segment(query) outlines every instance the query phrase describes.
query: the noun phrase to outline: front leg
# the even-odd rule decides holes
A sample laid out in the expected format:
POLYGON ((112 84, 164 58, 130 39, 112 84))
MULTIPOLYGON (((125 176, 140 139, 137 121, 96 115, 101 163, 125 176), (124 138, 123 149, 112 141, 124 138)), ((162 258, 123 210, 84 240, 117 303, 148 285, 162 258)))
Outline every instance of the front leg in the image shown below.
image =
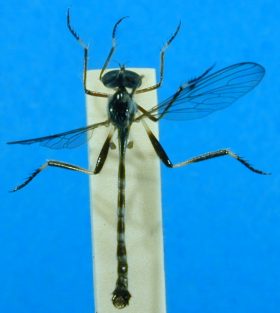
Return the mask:
POLYGON ((88 47, 80 37, 75 31, 72 27, 70 21, 70 12, 68 8, 67 15, 67 25, 70 32, 73 36, 79 43, 82 47, 84 51, 84 61, 83 80, 83 84, 85 93, 92 96, 102 97, 106 97, 106 99, 109 95, 105 93, 98 92, 90 90, 87 87, 87 76, 88 66, 87 68, 88 60, 88 47))

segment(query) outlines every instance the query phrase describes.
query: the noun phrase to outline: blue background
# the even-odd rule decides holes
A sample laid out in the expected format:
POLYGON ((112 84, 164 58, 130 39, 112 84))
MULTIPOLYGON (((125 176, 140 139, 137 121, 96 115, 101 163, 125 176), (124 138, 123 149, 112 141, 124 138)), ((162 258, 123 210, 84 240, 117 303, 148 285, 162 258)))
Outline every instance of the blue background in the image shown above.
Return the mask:
POLYGON ((0 312, 14 313, 51 312, 93 312, 88 176, 56 169, 48 169, 25 189, 16 193, 7 193, 47 159, 58 159, 87 167, 87 154, 86 145, 78 149, 62 151, 54 151, 38 146, 7 146, 6 141, 36 137, 64 131, 85 125, 84 93, 82 87, 82 51, 66 28, 66 10, 70 6, 73 25, 85 41, 90 44, 90 68, 100 68, 109 49, 112 26, 123 15, 131 16, 120 27, 118 35, 118 50, 113 59, 132 67, 159 67, 159 49, 181 20, 182 29, 167 53, 165 82, 159 94, 161 100, 173 93, 181 83, 199 74, 216 61, 218 68, 242 61, 254 61, 263 65, 267 71, 265 78, 257 88, 229 108, 203 119, 186 122, 162 121, 161 126, 161 141, 174 162, 208 151, 229 147, 247 159, 258 168, 271 172, 272 176, 256 175, 230 158, 222 158, 175 170, 162 168, 162 180, 165 238, 168 312, 209 313, 232 312, 278 312, 280 305, 280 266, 279 145, 279 89, 280 47, 279 28, 280 2, 267 0, 181 1, 72 1, 37 0, 15 1, 1 1, 0 20, 0 44, 1 48, 0 69, 0 110, 1 114, 0 149, 0 312))

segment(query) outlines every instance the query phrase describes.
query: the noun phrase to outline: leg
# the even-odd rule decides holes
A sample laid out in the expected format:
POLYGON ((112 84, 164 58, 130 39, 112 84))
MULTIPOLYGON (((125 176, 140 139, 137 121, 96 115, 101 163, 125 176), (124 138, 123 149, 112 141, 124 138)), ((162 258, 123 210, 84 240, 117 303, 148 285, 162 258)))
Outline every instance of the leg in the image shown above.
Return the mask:
POLYGON ((124 17, 123 17, 117 21, 113 28, 112 35, 112 46, 107 57, 100 73, 99 79, 102 80, 102 78, 103 74, 107 67, 111 59, 116 48, 116 33, 118 25, 126 18, 128 17, 126 16, 124 17))
POLYGON ((268 175, 269 173, 264 172, 260 170, 256 169, 252 166, 245 160, 235 153, 228 149, 221 149, 213 152, 209 152, 192 158, 182 162, 175 164, 173 164, 157 139, 148 127, 146 123, 143 120, 143 124, 154 148, 158 156, 165 165, 170 168, 176 168, 185 166, 194 163, 207 160, 218 157, 227 155, 235 159, 241 163, 245 166, 250 170, 258 174, 268 175))
POLYGON ((176 93, 175 93, 169 101, 170 102, 166 103, 164 108, 162 112, 161 113, 157 112, 157 116, 155 116, 152 114, 156 112, 157 111, 158 111, 159 106, 154 107, 148 111, 143 108, 142 106, 138 105, 137 106, 138 110, 144 114, 140 115, 134 119, 134 122, 137 122, 143 118, 144 116, 148 118, 154 122, 158 122, 168 111, 169 109, 176 100, 177 98, 184 89, 182 86, 180 86, 176 93))
POLYGON ((169 40, 168 40, 162 48, 160 54, 160 78, 159 82, 152 86, 146 88, 140 89, 135 92, 136 94, 141 93, 147 92, 158 88, 161 86, 164 76, 164 66, 165 52, 168 47, 175 38, 179 31, 181 24, 181 22, 180 22, 176 29, 176 30, 169 40))
POLYGON ((173 96, 165 101, 164 102, 148 111, 138 105, 138 108, 143 114, 137 117, 134 121, 138 121, 142 119, 144 115, 145 116, 147 117, 151 120, 155 122, 157 122, 167 113, 169 109, 176 100, 181 93, 181 92, 185 90, 186 86, 186 84, 184 84, 180 86, 173 96), (164 107, 164 108, 161 112, 157 112, 160 107, 164 107), (157 115, 158 116, 154 116, 153 113, 155 113, 156 111, 157 115))
POLYGON ((70 20, 70 13, 68 8, 67 15, 67 25, 69 30, 74 37, 79 43, 82 47, 84 51, 84 61, 83 80, 84 90, 86 94, 93 96, 102 97, 108 97, 108 94, 98 92, 87 89, 87 73, 88 53, 88 47, 82 40, 79 36, 74 30, 71 25, 70 20))
POLYGON ((167 113, 169 109, 176 100, 177 98, 186 87, 185 88, 185 84, 183 85, 181 85, 176 92, 171 98, 166 101, 155 107, 154 107, 148 111, 139 105, 137 105, 137 107, 143 114, 139 116, 134 119, 134 122, 138 122, 140 120, 145 116, 151 120, 155 122, 157 122, 167 113), (152 114, 158 111, 158 110, 160 106, 161 108, 164 103, 164 108, 161 113, 157 112, 157 116, 155 116, 152 114))
POLYGON ((158 110, 158 106, 154 108, 153 108, 149 111, 146 110, 142 107, 138 105, 137 108, 138 106, 139 111, 143 113, 142 115, 138 116, 135 120, 135 121, 139 121, 141 119, 145 116, 151 120, 155 122, 159 121, 168 111, 169 109, 176 100, 177 98, 181 93, 183 91, 187 88, 191 88, 193 89, 198 81, 204 77, 211 71, 214 66, 214 65, 210 67, 205 71, 198 77, 187 82, 181 85, 177 90, 174 95, 167 100, 160 104, 159 106, 163 106, 164 108, 161 113, 158 113, 156 117, 152 114, 157 110, 158 110))
POLYGON ((59 161, 51 160, 48 161, 44 163, 41 167, 37 169, 21 184, 15 187, 12 191, 13 192, 23 188, 24 187, 29 183, 41 172, 49 166, 53 167, 57 167, 61 168, 75 171, 91 175, 96 174, 98 174, 101 170, 107 158, 111 140, 115 130, 116 129, 112 128, 109 133, 106 140, 105 141, 102 148, 97 160, 96 165, 94 170, 89 170, 72 164, 59 161))
POLYGON ((21 184, 17 186, 12 190, 10 191, 14 192, 19 190, 26 186, 29 183, 41 172, 49 166, 53 167, 57 167, 61 168, 75 171, 80 172, 91 175, 95 172, 72 164, 62 162, 53 160, 48 160, 50 161, 45 162, 41 167, 37 169, 21 184))
POLYGON ((111 146, 111 140, 115 130, 116 129, 112 128, 109 133, 104 143, 100 153, 97 159, 96 165, 94 170, 94 174, 98 174, 101 171, 106 160, 108 155, 109 149, 111 146))
POLYGON ((137 106, 138 110, 143 113, 143 114, 137 117, 134 121, 138 121, 144 117, 142 116, 145 116, 149 118, 151 120, 155 122, 157 122, 159 119, 151 114, 150 113, 149 111, 145 110, 142 106, 138 105, 137 106))

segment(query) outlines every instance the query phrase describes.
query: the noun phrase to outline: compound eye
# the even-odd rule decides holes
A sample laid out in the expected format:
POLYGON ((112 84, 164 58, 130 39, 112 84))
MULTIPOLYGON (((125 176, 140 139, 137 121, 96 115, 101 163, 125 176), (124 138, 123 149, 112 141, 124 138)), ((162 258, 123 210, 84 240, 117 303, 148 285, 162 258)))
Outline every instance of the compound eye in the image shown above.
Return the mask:
POLYGON ((135 89, 141 86, 142 82, 142 76, 132 71, 126 70, 123 75, 123 83, 124 87, 131 88, 131 89, 135 89))
POLYGON ((110 71, 103 75, 101 79, 104 85, 105 86, 109 88, 114 88, 119 87, 119 70, 112 70, 114 71, 110 71))
POLYGON ((120 70, 114 70, 110 71, 103 75, 101 79, 104 85, 105 86, 109 88, 114 88, 123 87, 127 88, 136 89, 142 84, 142 76, 139 75, 135 72, 127 70, 122 69, 120 70))

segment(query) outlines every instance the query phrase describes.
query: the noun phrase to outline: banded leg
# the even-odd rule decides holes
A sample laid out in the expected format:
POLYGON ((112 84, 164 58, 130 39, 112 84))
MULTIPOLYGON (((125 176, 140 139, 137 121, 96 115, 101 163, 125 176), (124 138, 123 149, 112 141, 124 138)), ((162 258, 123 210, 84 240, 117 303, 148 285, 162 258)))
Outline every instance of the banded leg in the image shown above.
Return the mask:
POLYGON ((112 46, 107 57, 100 73, 99 79, 101 80, 104 72, 106 69, 113 55, 116 48, 116 33, 118 25, 126 18, 128 17, 126 16, 124 17, 123 17, 117 21, 113 28, 112 35, 112 46))
MULTIPOLYGON (((153 110, 148 111, 139 105, 137 105, 137 107, 139 110, 139 111, 143 113, 143 114, 139 116, 134 119, 134 122, 138 122, 140 120, 145 116, 154 122, 158 122, 168 111, 169 109, 183 90, 185 89, 184 85, 183 85, 181 86, 180 86, 170 101, 165 107, 163 111, 157 117, 152 115, 152 112, 153 114, 155 110, 151 109, 153 110)), ((156 109, 157 111, 157 108, 156 109)))
POLYGON ((15 187, 11 192, 13 192, 17 191, 21 189, 31 182, 35 177, 45 169, 50 166, 51 167, 57 167, 69 170, 71 170, 84 173, 86 174, 90 174, 90 175, 94 174, 94 171, 89 170, 72 164, 59 161, 52 160, 48 160, 50 161, 45 162, 42 166, 37 169, 21 184, 15 187))
POLYGON ((144 121, 143 120, 143 124, 151 142, 158 156, 165 165, 170 168, 176 168, 185 166, 190 164, 199 162, 203 161, 222 156, 226 156, 227 155, 233 158, 241 163, 254 173, 265 175, 269 175, 269 173, 256 169, 245 160, 235 153, 233 152, 229 149, 221 149, 216 151, 210 152, 200 155, 179 163, 173 164, 164 150, 162 146, 144 121))
POLYGON ((91 175, 96 174, 98 174, 101 170, 107 158, 111 139, 115 130, 111 129, 104 143, 99 155, 97 159, 96 165, 94 170, 89 170, 72 164, 59 161, 51 160, 50 160, 46 162, 40 167, 33 172, 23 183, 15 187, 12 191, 13 192, 17 191, 21 189, 31 182, 36 176, 49 166, 53 167, 57 167, 69 170, 71 170, 91 175))
POLYGON ((118 204, 117 215, 118 219, 117 226, 117 259, 118 263, 117 268, 117 273, 118 273, 115 290, 113 292, 112 300, 113 304, 116 308, 121 309, 125 307, 129 304, 129 300, 131 296, 128 290, 128 267, 126 247, 125 238, 125 155, 126 143, 128 135, 127 129, 119 132, 119 159, 118 182, 118 204))
POLYGON ((73 36, 78 42, 82 47, 84 51, 84 60, 83 79, 83 84, 85 93, 92 96, 102 97, 106 97, 106 99, 109 95, 105 93, 98 92, 90 90, 87 87, 87 80, 88 60, 88 47, 80 37, 71 26, 70 17, 70 11, 68 8, 67 15, 67 26, 70 32, 73 36))
POLYGON ((153 109, 149 111, 145 110, 144 108, 139 105, 137 105, 138 108, 140 112, 144 113, 133 120, 136 122, 137 122, 143 118, 145 116, 149 118, 151 120, 155 122, 157 122, 167 113, 169 109, 176 100, 177 98, 181 93, 187 86, 188 83, 181 85, 175 93, 169 103, 167 103, 163 111, 156 117, 151 114, 155 112, 154 111, 153 109))
POLYGON ((143 114, 137 117, 136 117, 134 121, 137 122, 145 116, 154 122, 158 122, 159 118, 156 117, 151 114, 150 113, 150 112, 146 110, 141 106, 138 104, 137 103, 137 107, 139 111, 143 113, 143 114))
POLYGON ((161 50, 160 55, 160 79, 158 83, 149 87, 137 90, 136 91, 135 93, 137 94, 146 92, 151 91, 160 87, 163 81, 164 75, 164 70, 165 52, 166 50, 173 40, 174 40, 178 33, 181 25, 181 22, 180 22, 177 27, 174 33, 164 45, 161 50))
POLYGON ((193 89, 198 81, 202 79, 204 77, 213 69, 214 65, 204 71, 201 75, 196 78, 189 81, 181 85, 170 100, 166 105, 163 110, 158 117, 153 116, 152 114, 155 110, 148 111, 139 105, 137 105, 139 111, 143 113, 143 114, 137 117, 134 121, 138 121, 144 117, 142 116, 145 116, 151 120, 155 122, 157 122, 167 113, 169 109, 176 100, 177 98, 181 93, 183 91, 187 88, 191 88, 193 89))
POLYGON ((98 174, 101 171, 106 160, 108 155, 109 149, 112 145, 111 140, 115 130, 116 129, 112 128, 109 133, 105 141, 97 159, 96 165, 94 170, 94 174, 98 174))
MULTIPOLYGON (((168 111, 169 109, 176 100, 177 98, 181 93, 183 91, 187 88, 191 89, 195 88, 195 86, 199 80, 206 76, 211 70, 214 66, 214 65, 205 70, 200 76, 196 78, 186 82, 179 87, 173 96, 167 104, 164 109, 160 114, 159 116, 151 120, 157 121, 161 119, 168 111)), ((146 115, 151 119, 150 114, 146 115)))

